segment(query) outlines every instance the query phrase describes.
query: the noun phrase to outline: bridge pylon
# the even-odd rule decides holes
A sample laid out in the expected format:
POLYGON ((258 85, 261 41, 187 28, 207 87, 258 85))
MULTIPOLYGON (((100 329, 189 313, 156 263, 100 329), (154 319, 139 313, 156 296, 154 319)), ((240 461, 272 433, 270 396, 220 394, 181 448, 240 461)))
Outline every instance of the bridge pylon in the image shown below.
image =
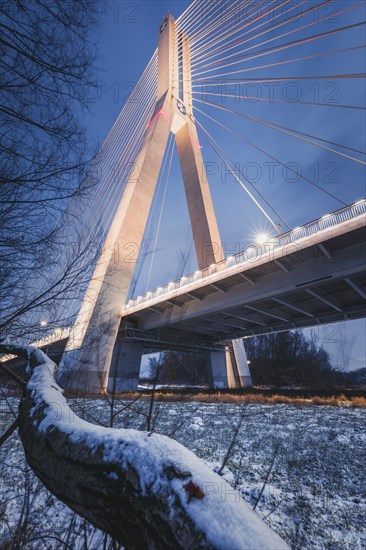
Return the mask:
MULTIPOLYGON (((223 259, 220 235, 214 210, 193 113, 191 79, 191 66, 189 38, 177 28, 173 16, 169 13, 163 20, 159 28, 157 98, 155 109, 146 130, 140 150, 136 157, 134 173, 128 180, 106 238, 102 252, 90 281, 61 363, 59 382, 69 390, 90 393, 99 393, 106 390, 121 391, 136 389, 143 346, 120 341, 117 337, 121 319, 121 309, 126 300, 133 275, 135 263, 128 260, 131 244, 139 250, 141 245, 170 133, 174 133, 178 151, 199 268, 203 269, 223 259)), ((220 387, 239 387, 245 381, 250 383, 250 374, 240 375, 241 370, 248 368, 243 343, 240 339, 234 343, 235 354, 227 352, 219 368, 216 360, 211 364, 217 375, 226 381, 220 387)))

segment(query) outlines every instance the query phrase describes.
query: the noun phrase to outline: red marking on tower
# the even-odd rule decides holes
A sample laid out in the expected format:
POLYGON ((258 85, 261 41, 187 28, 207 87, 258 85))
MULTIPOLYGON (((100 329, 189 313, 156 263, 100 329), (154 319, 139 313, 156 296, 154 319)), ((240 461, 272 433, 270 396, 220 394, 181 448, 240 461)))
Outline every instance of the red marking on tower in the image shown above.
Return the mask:
POLYGON ((147 130, 159 116, 162 115, 166 118, 167 118, 167 116, 163 109, 160 109, 156 114, 151 120, 147 126, 146 127, 147 130))

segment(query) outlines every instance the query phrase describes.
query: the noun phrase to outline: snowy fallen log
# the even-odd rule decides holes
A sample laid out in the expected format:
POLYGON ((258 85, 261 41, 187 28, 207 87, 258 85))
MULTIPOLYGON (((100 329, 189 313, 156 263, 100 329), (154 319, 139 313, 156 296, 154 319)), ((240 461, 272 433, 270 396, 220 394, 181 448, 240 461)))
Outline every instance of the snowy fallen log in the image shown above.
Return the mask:
POLYGON ((30 377, 22 397, 19 410, 19 431, 28 464, 48 489, 69 507, 96 526, 109 534, 128 549, 209 548, 234 550, 257 549, 279 550, 288 548, 287 544, 264 523, 228 484, 185 447, 165 436, 128 429, 116 429, 97 426, 78 418, 71 410, 54 378, 55 364, 41 351, 36 348, 0 345, 0 352, 22 355, 28 359, 30 377))

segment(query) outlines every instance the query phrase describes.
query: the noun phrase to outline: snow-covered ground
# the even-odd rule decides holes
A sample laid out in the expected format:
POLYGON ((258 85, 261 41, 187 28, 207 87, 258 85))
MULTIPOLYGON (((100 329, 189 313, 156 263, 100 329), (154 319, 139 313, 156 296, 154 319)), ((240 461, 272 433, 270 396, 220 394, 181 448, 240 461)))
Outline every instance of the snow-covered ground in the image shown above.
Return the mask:
MULTIPOLYGON (((193 451, 212 468, 218 471, 227 457, 222 477, 240 491, 245 500, 254 506, 261 493, 256 512, 295 549, 309 549, 356 550, 366 547, 366 460, 365 409, 317 406, 297 407, 289 405, 248 405, 184 402, 154 403, 153 424, 155 432, 169 435, 193 451), (243 415, 241 427, 233 445, 234 430, 243 415)), ((15 433, 0 449, 1 476, 0 481, 0 547, 4 547, 5 539, 17 532, 17 539, 8 548, 83 548, 96 549, 102 548, 103 535, 75 515, 53 497, 32 474, 25 464, 20 441, 15 433)), ((115 427, 146 429, 146 416, 149 404, 140 399, 133 404, 119 401, 115 402, 115 411, 122 410, 115 418, 115 427)), ((109 424, 110 408, 106 400, 83 400, 69 402, 76 412, 90 422, 109 424)), ((17 399, 0 400, 1 434, 13 419, 8 404, 16 409, 17 399)), ((224 499, 236 498, 226 491, 220 496, 224 499)))

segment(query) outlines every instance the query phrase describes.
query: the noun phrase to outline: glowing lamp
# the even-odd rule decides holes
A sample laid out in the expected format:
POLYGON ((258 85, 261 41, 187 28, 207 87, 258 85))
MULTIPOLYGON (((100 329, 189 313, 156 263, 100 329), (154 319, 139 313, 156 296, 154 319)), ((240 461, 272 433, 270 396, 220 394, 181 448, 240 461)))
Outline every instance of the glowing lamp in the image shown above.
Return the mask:
POLYGON ((269 234, 264 232, 257 234, 255 238, 256 244, 260 245, 264 245, 265 243, 269 242, 270 238, 271 238, 269 234))

